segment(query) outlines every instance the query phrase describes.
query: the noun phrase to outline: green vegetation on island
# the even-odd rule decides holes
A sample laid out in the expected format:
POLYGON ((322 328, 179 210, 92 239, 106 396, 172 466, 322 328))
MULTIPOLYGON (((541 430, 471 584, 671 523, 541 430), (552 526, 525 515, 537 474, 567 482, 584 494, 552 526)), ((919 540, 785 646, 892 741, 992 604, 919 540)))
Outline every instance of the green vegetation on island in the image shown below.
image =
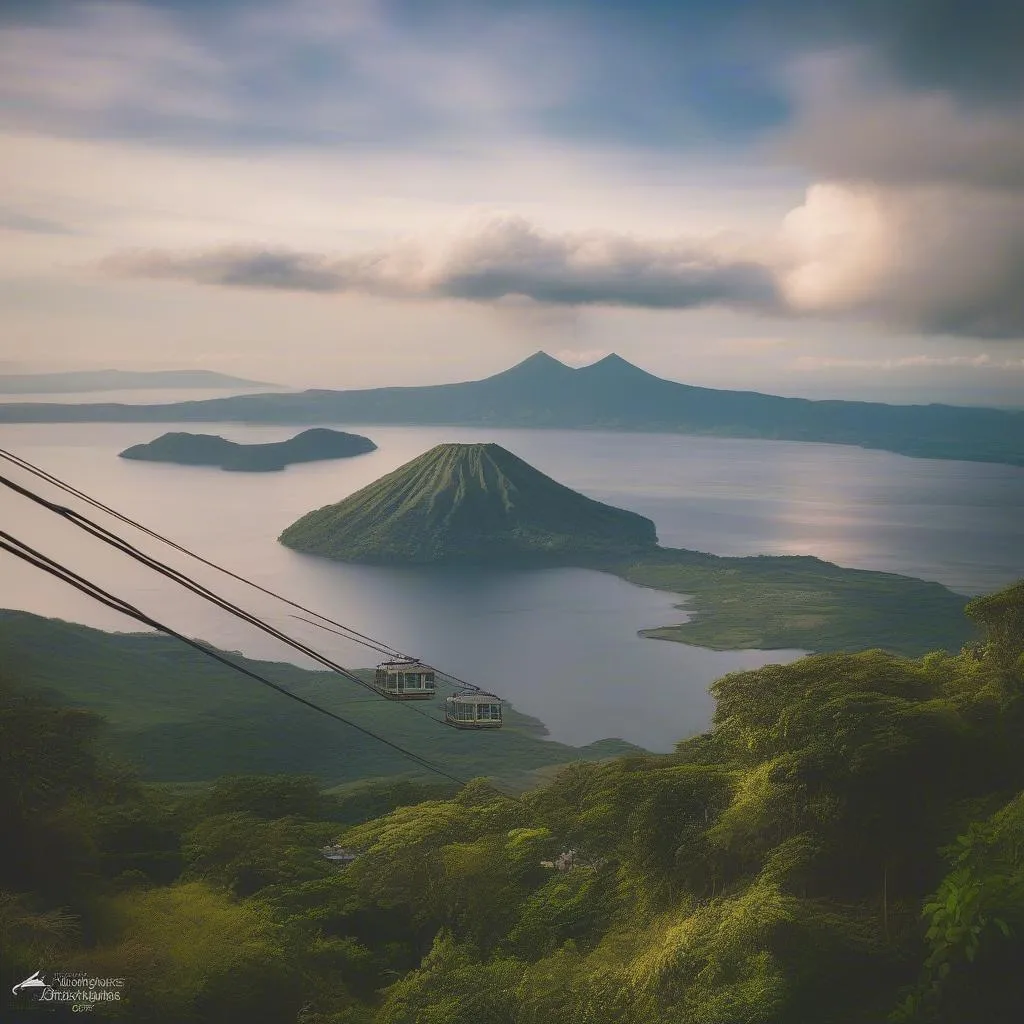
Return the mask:
POLYGON ((1024 465, 1024 413, 933 404, 904 406, 836 400, 820 401, 697 387, 657 377, 614 355, 576 370, 540 351, 517 365, 483 380, 417 387, 390 387, 350 391, 310 390, 302 392, 247 395, 188 402, 149 405, 28 403, 0 405, 0 422, 233 422, 299 424, 391 424, 544 428, 652 432, 829 443, 884 450, 916 457, 1024 465))
MULTIPOLYGON (((40 970, 126 979, 121 1000, 103 1007, 105 1019, 143 1024, 785 1024, 1019 1024, 1024 1008, 1024 582, 968 606, 984 637, 959 652, 909 660, 877 652, 823 655, 723 677, 712 688, 718 706, 709 733, 681 742, 672 754, 566 766, 551 783, 511 800, 478 780, 458 790, 401 782, 332 796, 307 777, 233 777, 191 790, 144 785, 97 754, 98 717, 35 695, 6 656, 0 682, 0 788, 6 833, 0 848, 0 971, 16 982, 40 970), (335 842, 356 856, 348 865, 328 860, 320 850, 335 842)), ((7 995, 3 1006, 23 1011, 33 994, 7 995)))
MULTIPOLYGON (((423 770, 394 750, 286 699, 173 639, 150 633, 113 634, 24 612, 0 611, 0 665, 16 671, 21 680, 63 704, 102 715, 108 724, 102 738, 107 751, 137 766, 144 779, 185 783, 208 781, 229 772, 314 774, 325 785, 345 784, 369 778, 423 774, 423 770)), ((503 728, 491 736, 447 727, 436 719, 382 699, 339 674, 249 659, 237 653, 221 652, 237 663, 431 760, 443 760, 457 777, 488 775, 514 787, 529 783, 538 769, 575 760, 610 757, 639 749, 620 739, 603 740, 578 748, 549 740, 543 723, 506 705, 503 728)))
POLYGON ((611 571, 632 583, 687 596, 680 608, 692 617, 683 623, 641 630, 643 636, 722 650, 767 650, 796 649, 817 652, 876 648, 915 657, 936 649, 956 650, 978 635, 963 613, 968 598, 936 583, 889 573, 840 567, 810 556, 724 557, 677 549, 661 549, 641 560, 617 566, 611 571))
POLYGON ((594 501, 551 479, 497 444, 441 444, 338 503, 307 514, 282 532, 281 542, 295 550, 350 562, 418 564, 459 563, 565 563, 587 558, 614 557, 654 549, 657 538, 654 523, 642 516, 594 501))
POLYGON ((938 584, 892 574, 839 567, 812 557, 772 556, 725 558, 693 551, 658 548, 654 523, 640 515, 596 502, 552 480, 496 444, 445 444, 434 448, 336 504, 309 513, 285 530, 280 541, 297 550, 342 561, 420 565, 451 563, 581 566, 611 573, 638 584, 687 596, 691 621, 642 631, 646 636, 719 649, 857 650, 876 647, 915 656, 940 647, 955 649, 975 635, 962 615, 967 599, 938 584))
POLYGON ((376 450, 376 443, 360 435, 320 428, 304 431, 285 441, 255 444, 244 444, 230 441, 220 436, 179 432, 166 433, 150 442, 132 446, 119 453, 121 458, 189 465, 218 466, 224 470, 250 472, 282 470, 290 464, 351 457, 376 450))

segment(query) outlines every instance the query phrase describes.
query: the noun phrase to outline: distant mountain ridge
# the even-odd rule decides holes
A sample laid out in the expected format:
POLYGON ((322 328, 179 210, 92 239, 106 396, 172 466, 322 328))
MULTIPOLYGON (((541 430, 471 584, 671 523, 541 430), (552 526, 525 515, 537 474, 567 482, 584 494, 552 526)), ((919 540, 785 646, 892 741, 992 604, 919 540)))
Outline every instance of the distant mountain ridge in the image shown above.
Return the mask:
POLYGON ((285 530, 280 539, 288 548, 345 561, 407 564, 560 561, 592 557, 620 557, 655 550, 657 539, 654 523, 646 517, 592 500, 551 479, 497 444, 440 444, 338 503, 307 514, 285 530))
POLYGON ((121 458, 186 465, 209 465, 232 471, 250 472, 283 470, 289 464, 350 457, 376 450, 377 446, 369 439, 360 435, 314 427, 284 441, 260 444, 240 444, 215 435, 197 434, 183 432, 167 433, 150 442, 133 446, 119 453, 121 458))
POLYGON ((1004 463, 1024 467, 1024 412, 936 405, 906 406, 833 400, 821 401, 697 387, 659 378, 613 354, 589 366, 573 369, 541 351, 509 369, 482 380, 428 386, 245 395, 160 405, 22 403, 0 404, 0 422, 250 422, 257 423, 434 425, 614 430, 830 443, 890 451, 916 457, 1004 463))
POLYGON ((165 389, 228 389, 246 387, 272 388, 279 386, 265 382, 254 381, 206 370, 126 371, 116 370, 96 370, 18 374, 0 374, 0 394, 82 393, 92 391, 165 389))

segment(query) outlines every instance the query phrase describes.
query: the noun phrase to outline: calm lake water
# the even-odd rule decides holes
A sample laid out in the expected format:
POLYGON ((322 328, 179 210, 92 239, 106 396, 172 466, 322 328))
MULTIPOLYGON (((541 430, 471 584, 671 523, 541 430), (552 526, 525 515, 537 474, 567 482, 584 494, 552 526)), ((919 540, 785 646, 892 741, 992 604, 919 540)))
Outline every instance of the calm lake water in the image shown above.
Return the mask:
MULTIPOLYGON (((358 458, 291 467, 280 474, 247 474, 119 460, 117 452, 173 428, 216 433, 242 442, 281 440, 296 428, 227 425, 33 424, 0 427, 0 443, 156 530, 284 594, 502 695, 546 723, 553 738, 576 744, 615 735, 659 751, 706 726, 712 710, 707 685, 724 672, 795 659, 801 652, 717 652, 636 637, 638 629, 683 621, 674 596, 636 587, 608 575, 573 569, 535 571, 399 570, 340 565, 292 552, 275 542, 281 530, 305 512, 340 499, 441 441, 496 441, 558 480, 591 496, 647 515, 657 522, 661 543, 726 554, 811 553, 844 565, 898 572, 938 581, 968 594, 991 590, 1024 576, 1024 470, 1002 466, 921 460, 836 446, 654 435, 447 428, 349 427, 374 439, 380 450, 358 458)), ((0 496, 3 527, 178 629, 247 654, 290 661, 287 649, 148 572, 7 491, 0 496)), ((131 624, 8 556, 0 556, 0 604, 113 629, 131 629, 131 624)), ((353 667, 373 664, 373 654, 291 618, 284 607, 139 537, 132 540, 353 667)))

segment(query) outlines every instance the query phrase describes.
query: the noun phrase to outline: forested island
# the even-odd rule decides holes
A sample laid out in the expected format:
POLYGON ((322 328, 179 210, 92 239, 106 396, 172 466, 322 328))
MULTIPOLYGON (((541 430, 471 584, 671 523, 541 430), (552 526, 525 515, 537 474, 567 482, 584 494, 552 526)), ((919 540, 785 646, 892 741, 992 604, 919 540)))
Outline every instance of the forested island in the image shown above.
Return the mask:
POLYGON ((556 482, 497 444, 442 444, 337 503, 309 513, 283 531, 280 542, 296 550, 342 561, 402 565, 579 566, 612 573, 629 581, 686 596, 689 622, 644 631, 644 635, 722 649, 857 650, 874 646, 912 656, 947 645, 955 649, 974 636, 962 613, 967 599, 938 584, 892 574, 839 567, 810 556, 723 557, 681 549, 659 548, 653 521, 590 499, 556 482))
POLYGON ((36 403, 0 404, 0 422, 233 422, 293 424, 381 424, 442 425, 653 432, 826 443, 884 450, 921 458, 948 459, 1024 465, 1024 412, 942 405, 912 405, 792 398, 749 392, 710 389, 659 378, 613 354, 583 368, 570 367, 540 351, 514 367, 481 380, 414 387, 387 387, 359 390, 312 389, 301 392, 243 395, 199 401, 144 405, 108 403, 74 404, 36 403))
MULTIPOLYGON (((43 680, 5 650, 0 686, 0 781, 6 831, 0 853, 3 976, 20 981, 41 969, 126 979, 120 1001, 103 1007, 106 1019, 144 1024, 612 1024, 1017 1024, 1024 1016, 1019 966, 1024 956, 1024 582, 968 606, 982 638, 959 651, 910 660, 876 651, 824 655, 726 676, 712 686, 717 708, 708 733, 680 742, 673 753, 567 765, 550 783, 512 798, 480 778, 467 783, 390 780, 329 791, 312 775, 233 775, 190 787, 153 784, 109 760, 109 726, 87 706, 123 694, 123 720, 149 713, 148 677, 112 662, 83 681, 75 656, 43 680)), ((185 664, 161 666, 182 704, 196 702, 209 687, 185 664)), ((103 642, 84 630, 76 649, 96 657, 103 642)), ((332 742, 307 715, 305 745, 332 742)), ((331 753, 338 760, 363 756, 339 736, 331 753)), ((138 668, 156 669, 159 651, 138 648, 138 668)), ((295 746, 304 724, 296 717, 293 734, 277 736, 277 747, 295 746)), ((20 653, 51 657, 29 641, 20 653)))
POLYGON ((259 444, 244 444, 230 441, 220 436, 182 432, 165 433, 151 442, 133 446, 119 453, 121 458, 189 465, 216 466, 228 471, 251 472, 279 471, 291 464, 350 457, 376 450, 376 443, 360 435, 320 428, 315 428, 300 433, 285 441, 259 444))

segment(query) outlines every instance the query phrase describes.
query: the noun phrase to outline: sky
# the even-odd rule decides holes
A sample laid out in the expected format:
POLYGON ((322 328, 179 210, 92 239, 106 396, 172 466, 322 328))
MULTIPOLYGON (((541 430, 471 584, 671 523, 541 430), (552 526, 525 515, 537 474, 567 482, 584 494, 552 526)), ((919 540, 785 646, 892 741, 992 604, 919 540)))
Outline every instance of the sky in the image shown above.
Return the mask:
POLYGON ((541 349, 577 366, 613 351, 662 376, 708 386, 826 397, 1024 406, 1024 6, 1011 0, 392 0, 5 0, 0 5, 0 371, 205 368, 301 387, 352 387, 439 382, 487 376, 541 349))

